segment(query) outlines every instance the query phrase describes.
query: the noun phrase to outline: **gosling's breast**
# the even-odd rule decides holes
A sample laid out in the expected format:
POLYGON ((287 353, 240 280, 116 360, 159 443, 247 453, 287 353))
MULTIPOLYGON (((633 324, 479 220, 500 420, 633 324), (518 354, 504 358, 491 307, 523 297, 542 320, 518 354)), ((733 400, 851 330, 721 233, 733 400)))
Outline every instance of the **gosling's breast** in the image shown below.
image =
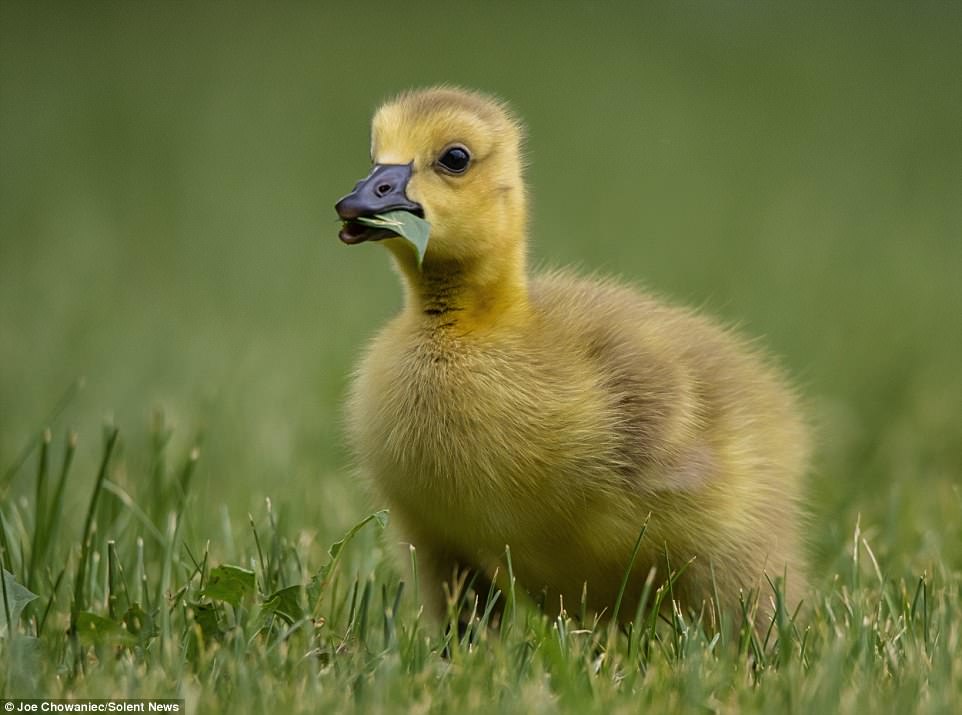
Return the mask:
POLYGON ((380 492, 395 504, 418 513, 421 520, 438 516, 438 528, 450 529, 453 514, 469 515, 475 526, 495 538, 502 548, 511 530, 553 530, 561 513, 569 515, 584 507, 599 479, 609 478, 609 460, 618 447, 612 441, 612 417, 599 383, 574 360, 555 361, 545 357, 553 353, 531 348, 531 336, 523 346, 513 336, 480 341, 448 335, 406 335, 390 327, 372 345, 356 381, 350 406, 350 425, 362 459, 380 492))

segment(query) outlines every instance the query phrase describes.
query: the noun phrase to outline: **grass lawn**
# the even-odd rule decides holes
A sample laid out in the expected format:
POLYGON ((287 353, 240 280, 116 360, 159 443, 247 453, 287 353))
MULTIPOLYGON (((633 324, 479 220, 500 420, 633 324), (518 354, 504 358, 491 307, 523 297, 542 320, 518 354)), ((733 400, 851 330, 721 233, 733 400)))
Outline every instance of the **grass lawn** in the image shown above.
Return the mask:
MULTIPOLYGON (((962 9, 942 3, 771 6, 677 3, 619 7, 471 5, 445 17, 434 3, 393 7, 31 3, 0 2, 0 540, 0 697, 178 697, 194 712, 468 711, 485 712, 959 712, 962 704, 962 175, 962 9), (386 557, 382 508, 363 492, 344 446, 341 405, 347 381, 365 342, 402 300, 383 250, 340 245, 332 205, 367 169, 368 119, 378 100, 400 89, 444 81, 497 92, 528 122, 533 263, 614 274, 739 325, 781 357, 806 399, 818 444, 809 490, 813 593, 798 614, 779 610, 770 629, 753 630, 744 612, 641 610, 624 630, 580 619, 577 603, 560 619, 547 618, 520 590, 452 601, 468 624, 459 637, 420 615, 412 580, 386 557), (489 605, 496 598, 506 615, 492 626, 489 605)), ((670 592, 651 591, 647 603, 670 602, 670 592)))

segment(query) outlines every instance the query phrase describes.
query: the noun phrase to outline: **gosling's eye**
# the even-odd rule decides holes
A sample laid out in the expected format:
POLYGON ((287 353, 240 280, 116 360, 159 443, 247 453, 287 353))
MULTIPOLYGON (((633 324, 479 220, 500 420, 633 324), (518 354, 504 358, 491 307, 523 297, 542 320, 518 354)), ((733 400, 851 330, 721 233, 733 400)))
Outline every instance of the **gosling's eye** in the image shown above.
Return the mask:
POLYGON ((461 174, 467 169, 471 158, 469 151, 463 146, 458 145, 450 147, 444 151, 437 161, 437 165, 443 170, 452 174, 461 174))

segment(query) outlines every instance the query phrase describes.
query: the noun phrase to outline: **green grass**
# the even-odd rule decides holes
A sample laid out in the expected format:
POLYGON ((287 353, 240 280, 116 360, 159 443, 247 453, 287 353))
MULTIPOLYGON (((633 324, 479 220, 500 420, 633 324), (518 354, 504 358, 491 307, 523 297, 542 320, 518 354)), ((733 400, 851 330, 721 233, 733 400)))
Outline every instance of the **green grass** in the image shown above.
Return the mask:
POLYGON ((7 0, 0 5, 0 546, 6 572, 0 634, 1 695, 181 695, 202 710, 560 710, 954 712, 962 700, 962 438, 962 280, 962 124, 960 5, 947 3, 785 4, 624 3, 619 7, 468 4, 449 17, 418 1, 390 7, 36 3, 7 0), (508 625, 482 629, 488 593, 480 596, 475 626, 462 644, 419 617, 413 582, 403 586, 373 517, 330 560, 329 549, 380 504, 370 502, 353 473, 340 425, 344 388, 366 339, 396 309, 401 297, 383 251, 339 245, 332 205, 367 170, 367 123, 374 104, 398 89, 442 80, 494 91, 509 99, 528 123, 533 263, 612 273, 740 325, 776 353, 799 382, 819 437, 808 491, 814 595, 797 619, 782 612, 771 633, 744 630, 742 613, 723 614, 732 631, 715 640, 713 610, 654 621, 644 614, 628 634, 570 619, 547 621, 516 592, 498 596, 513 615, 508 625), (39 596, 22 610, 23 587, 39 596))
MULTIPOLYGON (((756 628, 750 593, 738 613, 719 612, 713 602, 695 614, 670 608, 670 585, 646 592, 630 626, 620 629, 572 613, 550 618, 534 605, 494 590, 477 594, 466 584, 449 602, 449 628, 425 620, 410 588, 382 563, 375 544, 388 515, 382 512, 363 519, 327 550, 300 525, 287 523, 267 502, 238 534, 227 517, 219 539, 198 544, 182 533, 198 506, 188 489, 198 454, 191 450, 166 469, 168 437, 159 423, 147 473, 129 474, 124 444, 115 428, 106 429, 101 462, 94 476, 72 473, 73 437, 55 445, 46 432, 36 444, 36 500, 31 504, 7 504, 3 512, 4 615, 15 636, 3 638, 2 695, 26 697, 186 697, 191 712, 246 710, 295 712, 422 709, 490 712, 664 710, 681 711, 953 712, 962 696, 962 573, 941 561, 918 573, 899 572, 874 553, 870 525, 857 522, 836 561, 837 573, 799 612, 785 612, 776 584, 762 596, 779 604, 771 624, 756 628), (57 527, 67 516, 57 495, 64 480, 89 493, 89 506, 78 534, 57 534, 57 527), (150 486, 150 495, 127 492, 122 482, 150 486), (497 602, 507 600, 503 615, 492 620, 497 602), (58 488, 44 488, 56 474, 58 488), (153 518, 138 503, 151 506, 153 518)), ((955 503, 955 523, 942 546, 958 549, 962 502, 955 503)))

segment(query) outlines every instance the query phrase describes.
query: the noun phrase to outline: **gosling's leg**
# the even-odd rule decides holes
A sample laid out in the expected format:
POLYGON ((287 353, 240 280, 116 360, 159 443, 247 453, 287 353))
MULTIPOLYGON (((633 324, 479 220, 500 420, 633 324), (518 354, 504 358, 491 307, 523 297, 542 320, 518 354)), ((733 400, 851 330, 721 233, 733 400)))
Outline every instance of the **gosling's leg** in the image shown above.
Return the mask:
MULTIPOLYGON (((488 599, 496 590, 492 580, 484 569, 475 566, 462 557, 442 548, 438 548, 429 542, 421 540, 408 544, 409 570, 411 577, 418 585, 418 596, 426 614, 438 623, 448 622, 452 617, 457 618, 460 634, 473 617, 480 618, 486 608, 488 599)), ((499 619, 501 602, 500 598, 490 617, 495 621, 499 619)))

